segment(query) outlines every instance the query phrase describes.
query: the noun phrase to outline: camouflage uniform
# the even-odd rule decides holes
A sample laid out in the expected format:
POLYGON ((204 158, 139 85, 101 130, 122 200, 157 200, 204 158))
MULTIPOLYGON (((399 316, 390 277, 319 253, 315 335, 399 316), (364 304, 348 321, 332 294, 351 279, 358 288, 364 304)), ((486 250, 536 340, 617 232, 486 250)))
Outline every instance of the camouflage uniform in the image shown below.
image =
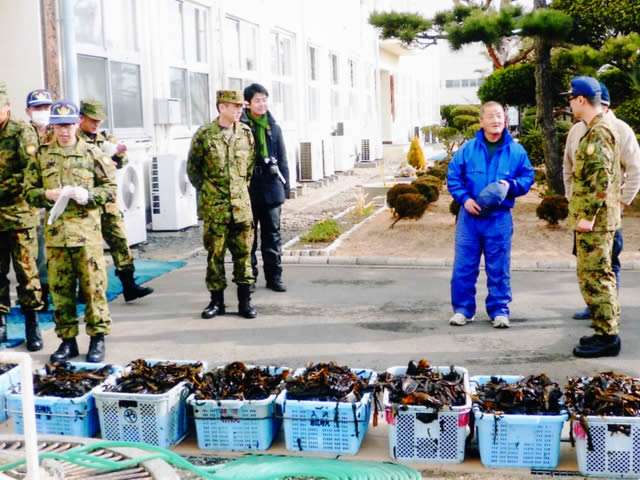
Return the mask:
POLYGON ((70 200, 62 215, 51 225, 46 225, 45 232, 47 258, 51 290, 55 306, 54 317, 57 336, 65 340, 78 335, 78 324, 76 310, 76 281, 80 281, 87 297, 85 319, 87 335, 93 336, 110 332, 111 320, 106 297, 107 276, 102 247, 102 238, 100 226, 100 208, 115 198, 114 164, 96 147, 79 140, 68 152, 55 141, 40 146, 36 158, 29 162, 25 175, 25 194, 30 205, 47 208, 47 218, 54 203, 45 197, 45 191, 67 185, 77 185, 89 190, 89 202, 84 206, 70 200))
POLYGON ((0 313, 7 314, 10 310, 10 295, 8 275, 12 259, 18 283, 18 301, 24 311, 36 311, 42 309, 41 288, 36 260, 38 249, 36 227, 38 219, 38 210, 27 203, 22 191, 23 179, 28 162, 35 154, 38 143, 37 136, 26 122, 12 119, 9 113, 9 118, 0 128, 0 313))
POLYGON ((234 262, 233 281, 239 285, 252 285, 255 280, 252 272, 250 255, 253 238, 252 212, 248 189, 254 165, 255 150, 253 137, 249 127, 239 122, 234 123, 229 129, 223 129, 217 120, 200 128, 193 137, 189 153, 187 171, 190 181, 198 191, 198 208, 200 217, 204 219, 203 243, 208 252, 206 284, 209 291, 220 291, 225 289, 227 284, 225 275, 224 260, 225 251, 228 246, 234 262))
MULTIPOLYGON (((110 250, 115 265, 118 271, 134 270, 133 258, 130 250, 128 244, 124 222, 117 201, 117 197, 108 202, 102 207, 101 220, 102 235, 110 250)), ((80 128, 78 130, 78 137, 88 143, 97 145, 102 150, 104 143, 108 140, 115 144, 115 142, 106 131, 99 132, 95 136, 88 134, 80 128)), ((128 163, 127 154, 115 154, 111 158, 116 168, 120 168, 128 163)), ((113 170, 115 176, 115 167, 113 170)))
POLYGON ((621 169, 618 140, 615 127, 607 117, 600 114, 593 119, 581 141, 575 157, 574 171, 572 181, 572 195, 570 199, 568 225, 576 231, 577 265, 578 280, 583 297, 592 314, 594 328, 596 335, 617 335, 619 327, 620 309, 616 287, 616 278, 611 265, 612 246, 615 231, 621 226, 620 202, 621 198, 621 169), (579 219, 590 220, 596 217, 592 232, 580 232, 576 229, 579 219))

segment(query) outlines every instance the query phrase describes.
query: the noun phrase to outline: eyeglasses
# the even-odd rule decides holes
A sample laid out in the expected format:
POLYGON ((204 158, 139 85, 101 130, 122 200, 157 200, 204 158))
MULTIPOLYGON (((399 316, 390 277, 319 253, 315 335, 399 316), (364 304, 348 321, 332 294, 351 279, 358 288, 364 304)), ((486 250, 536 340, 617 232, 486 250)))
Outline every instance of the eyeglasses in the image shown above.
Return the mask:
POLYGON ((579 96, 580 95, 569 95, 568 98, 568 102, 570 102, 579 96))

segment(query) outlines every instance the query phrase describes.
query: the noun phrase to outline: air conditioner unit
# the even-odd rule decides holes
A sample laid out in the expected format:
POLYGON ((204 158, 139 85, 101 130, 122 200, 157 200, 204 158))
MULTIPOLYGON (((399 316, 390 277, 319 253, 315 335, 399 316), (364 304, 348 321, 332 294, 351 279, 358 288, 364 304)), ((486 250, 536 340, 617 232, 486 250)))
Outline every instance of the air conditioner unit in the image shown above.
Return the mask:
POLYGON ((151 168, 151 196, 152 230, 157 231, 177 231, 198 224, 196 190, 191 184, 186 173, 187 161, 174 154, 164 154, 152 157, 151 168))
POLYGON ((361 139, 360 146, 360 162, 367 162, 371 161, 372 157, 371 156, 371 139, 367 138, 365 139, 361 139))
POLYGON ((128 244, 133 245, 147 241, 146 220, 144 190, 144 184, 141 169, 137 163, 132 162, 117 171, 117 201, 124 220, 128 244))
POLYGON ((302 181, 317 181, 323 178, 323 171, 322 154, 320 142, 313 142, 300 142, 300 173, 302 181))
POLYGON ((323 169, 323 173, 325 177, 331 176, 335 174, 335 167, 333 147, 333 142, 331 137, 326 137, 321 140, 322 149, 323 169))

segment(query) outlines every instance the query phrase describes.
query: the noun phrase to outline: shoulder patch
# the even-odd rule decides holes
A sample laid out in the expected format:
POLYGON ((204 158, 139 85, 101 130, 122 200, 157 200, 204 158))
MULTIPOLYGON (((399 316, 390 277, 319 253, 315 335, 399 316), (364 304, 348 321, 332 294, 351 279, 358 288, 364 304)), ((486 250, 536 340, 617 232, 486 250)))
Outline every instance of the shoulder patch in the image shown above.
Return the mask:
POLYGON ((26 153, 29 155, 33 155, 36 153, 37 149, 36 145, 32 144, 28 144, 25 148, 26 153))
POLYGON ((589 143, 587 147, 586 152, 589 155, 593 155, 595 151, 595 146, 593 143, 589 143))

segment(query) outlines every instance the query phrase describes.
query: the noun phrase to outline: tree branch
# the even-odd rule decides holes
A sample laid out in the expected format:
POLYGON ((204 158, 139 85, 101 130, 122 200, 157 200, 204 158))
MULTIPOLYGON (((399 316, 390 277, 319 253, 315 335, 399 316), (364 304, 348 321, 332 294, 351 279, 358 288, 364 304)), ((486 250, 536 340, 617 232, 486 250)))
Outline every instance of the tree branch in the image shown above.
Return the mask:
POLYGON ((492 45, 487 44, 486 47, 488 54, 490 57, 493 63, 494 70, 498 70, 504 67, 495 49, 492 45))
POLYGON ((521 62, 527 58, 531 52, 532 52, 536 49, 534 47, 530 47, 526 49, 519 55, 519 56, 509 60, 504 63, 504 66, 512 65, 517 64, 521 62))

